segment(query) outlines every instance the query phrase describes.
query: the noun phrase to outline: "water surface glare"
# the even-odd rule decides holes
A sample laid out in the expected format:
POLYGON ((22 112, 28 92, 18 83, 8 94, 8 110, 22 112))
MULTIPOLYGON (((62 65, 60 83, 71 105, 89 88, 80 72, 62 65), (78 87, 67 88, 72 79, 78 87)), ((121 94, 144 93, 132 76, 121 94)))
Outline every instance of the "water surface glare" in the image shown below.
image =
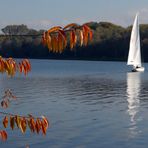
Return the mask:
MULTIPOLYGON (((17 101, 12 101, 8 109, 3 111, 18 113, 22 115, 26 115, 30 113, 36 116, 46 115, 50 122, 50 127, 47 132, 47 136, 42 136, 42 134, 32 134, 28 129, 24 135, 16 128, 12 132, 9 127, 5 130, 8 132, 8 138, 7 142, 0 141, 0 148, 25 148, 26 144, 31 148, 91 148, 137 148, 146 148, 148 144, 148 79, 148 64, 145 64, 146 71, 143 73, 131 73, 127 67, 125 62, 109 62, 85 61, 35 60, 31 60, 32 66, 32 72, 26 77, 17 75, 15 78, 9 78, 4 75, 0 75, 0 86, 1 98, 5 89, 10 88, 18 98, 17 101)), ((0 123, 2 123, 3 115, 0 118, 0 123)), ((0 124, 0 129, 3 129, 2 124, 0 124)))

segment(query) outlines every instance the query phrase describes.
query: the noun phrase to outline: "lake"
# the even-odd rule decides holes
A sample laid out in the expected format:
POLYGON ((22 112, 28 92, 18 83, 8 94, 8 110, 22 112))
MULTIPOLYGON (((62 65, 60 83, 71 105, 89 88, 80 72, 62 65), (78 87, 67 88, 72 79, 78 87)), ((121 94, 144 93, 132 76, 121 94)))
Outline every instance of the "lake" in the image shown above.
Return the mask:
MULTIPOLYGON (((90 61, 46 60, 31 60, 32 70, 27 77, 18 75, 13 78, 9 78, 4 75, 0 75, 0 87, 1 97, 3 96, 4 90, 10 88, 17 97, 17 100, 11 102, 9 108, 5 110, 1 108, 1 111, 11 112, 22 115, 31 114, 37 116, 45 115, 49 119, 50 127, 47 131, 47 135, 45 136, 30 133, 29 128, 24 135, 17 127, 13 132, 10 128, 5 129, 8 133, 8 140, 5 142, 0 141, 0 148, 25 148, 27 144, 31 148, 91 148, 143 148, 147 147, 148 143, 147 136, 148 138, 148 64, 144 65, 147 70, 143 73, 131 73, 129 67, 127 67, 125 62, 112 62, 90 61)), ((4 116, 0 116, 0 120, 2 120, 4 116)), ((3 128, 1 123, 0 129, 4 129, 3 128)))

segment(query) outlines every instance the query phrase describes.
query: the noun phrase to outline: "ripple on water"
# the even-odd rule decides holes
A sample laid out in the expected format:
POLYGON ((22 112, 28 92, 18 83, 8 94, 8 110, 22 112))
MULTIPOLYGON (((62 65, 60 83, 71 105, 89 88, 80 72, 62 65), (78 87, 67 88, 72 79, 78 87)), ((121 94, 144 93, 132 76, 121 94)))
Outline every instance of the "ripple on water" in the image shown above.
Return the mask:
POLYGON ((15 102, 12 102, 10 108, 6 111, 24 114, 32 113, 34 115, 41 115, 43 114, 49 118, 51 128, 49 128, 46 136, 30 134, 29 129, 25 135, 23 135, 17 130, 11 132, 10 128, 7 129, 9 136, 7 143, 0 143, 0 147, 4 148, 16 147, 25 147, 27 143, 31 148, 60 147, 88 147, 92 147, 96 148, 101 147, 108 147, 112 148, 116 147, 133 148, 138 147, 142 148, 148 145, 147 137, 148 129, 148 120, 147 116, 148 108, 148 81, 146 75, 144 77, 134 74, 126 74, 126 71, 117 73, 117 69, 119 70, 126 63, 98 62, 89 62, 55 61, 41 61, 38 63, 33 61, 35 68, 29 77, 16 77, 12 79, 8 79, 5 77, 0 77, 0 91, 3 92, 5 88, 11 88, 19 99, 15 102), (101 71, 97 68, 101 66, 101 71), (43 67, 39 66, 42 63, 43 67), (36 67, 40 67, 40 70, 36 67))

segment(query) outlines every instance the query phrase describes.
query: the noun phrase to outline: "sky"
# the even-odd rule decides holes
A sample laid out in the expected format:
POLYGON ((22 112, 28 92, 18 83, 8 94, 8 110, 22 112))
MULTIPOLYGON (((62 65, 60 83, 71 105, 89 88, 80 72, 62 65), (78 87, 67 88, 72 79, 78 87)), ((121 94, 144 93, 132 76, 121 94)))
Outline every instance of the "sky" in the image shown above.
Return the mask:
POLYGON ((81 24, 92 21, 94 22, 98 22, 105 21, 109 22, 126 27, 132 24, 135 16, 136 12, 140 12, 140 22, 141 24, 148 23, 148 0, 0 0, 0 30, 6 26, 11 24, 12 25, 17 24, 15 25, 23 24, 27 25, 29 28, 33 28, 38 30, 41 29, 48 29, 51 27, 61 25, 59 26, 63 26, 70 23, 77 23, 81 25, 81 24))

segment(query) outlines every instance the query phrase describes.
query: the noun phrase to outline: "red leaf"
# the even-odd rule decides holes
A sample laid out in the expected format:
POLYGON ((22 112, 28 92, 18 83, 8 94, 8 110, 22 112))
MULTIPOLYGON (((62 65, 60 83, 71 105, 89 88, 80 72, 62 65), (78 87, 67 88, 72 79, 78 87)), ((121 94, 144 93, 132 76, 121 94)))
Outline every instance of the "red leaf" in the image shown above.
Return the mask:
POLYGON ((4 141, 6 141, 8 136, 7 135, 6 131, 2 130, 1 132, 0 130, 0 138, 4 141))

